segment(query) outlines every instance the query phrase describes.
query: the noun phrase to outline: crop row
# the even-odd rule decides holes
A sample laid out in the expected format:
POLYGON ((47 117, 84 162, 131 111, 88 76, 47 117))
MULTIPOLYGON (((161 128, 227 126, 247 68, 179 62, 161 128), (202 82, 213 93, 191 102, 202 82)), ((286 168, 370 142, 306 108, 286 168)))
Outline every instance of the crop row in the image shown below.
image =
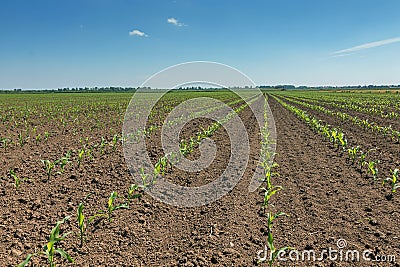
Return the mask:
POLYGON ((383 126, 379 125, 375 122, 371 121, 368 119, 361 119, 356 116, 352 116, 346 113, 338 111, 333 111, 319 105, 314 105, 301 101, 289 98, 281 97, 288 101, 308 108, 314 110, 322 112, 328 115, 337 117, 343 121, 348 121, 357 126, 376 132, 383 134, 385 137, 387 136, 391 137, 392 141, 396 142, 400 142, 400 131, 393 129, 391 125, 387 126, 383 126))
MULTIPOLYGON (((341 129, 337 127, 333 127, 302 110, 294 106, 287 103, 276 96, 272 97, 284 107, 295 114, 299 119, 303 121, 315 132, 322 135, 326 139, 332 143, 338 150, 343 152, 347 151, 347 155, 352 165, 356 164, 361 174, 365 165, 367 175, 371 175, 374 181, 379 180, 378 173, 378 168, 379 160, 367 160, 370 150, 364 150, 358 145, 350 147, 345 136, 345 135, 341 129)), ((395 193, 397 188, 399 188, 400 184, 398 178, 398 169, 391 170, 391 177, 384 178, 382 182, 383 185, 389 184, 391 193, 395 193)))
MULTIPOLYGON (((76 211, 76 221, 77 231, 74 233, 79 236, 80 243, 79 245, 81 248, 88 239, 88 235, 87 228, 96 220, 106 219, 110 223, 114 215, 115 211, 121 209, 129 209, 131 201, 135 199, 141 198, 145 191, 151 187, 159 176, 164 176, 167 167, 172 165, 170 155, 159 158, 154 167, 153 173, 149 174, 145 174, 142 167, 140 173, 142 180, 142 184, 131 184, 124 197, 119 196, 116 191, 111 193, 105 208, 86 218, 84 213, 85 205, 85 201, 89 195, 80 203, 76 211)), ((18 265, 20 267, 27 266, 34 256, 42 255, 46 255, 47 261, 50 267, 56 266, 55 255, 58 254, 69 262, 74 262, 71 256, 61 248, 60 242, 65 240, 72 232, 61 234, 61 225, 72 216, 68 216, 56 223, 55 227, 51 230, 48 241, 43 247, 43 251, 28 254, 25 260, 18 265)), ((179 160, 179 158, 187 155, 192 152, 195 147, 205 138, 211 137, 218 129, 232 118, 236 114, 241 112, 250 104, 257 99, 255 98, 235 109, 224 117, 221 121, 214 123, 196 134, 196 136, 189 138, 190 142, 182 141, 180 145, 180 150, 177 155, 173 160, 179 160)), ((70 153, 56 161, 43 161, 44 168, 47 174, 48 179, 51 179, 52 175, 56 167, 59 173, 64 171, 65 166, 71 162, 71 155, 76 155, 76 165, 78 169, 82 161, 81 155, 86 155, 87 150, 84 144, 81 150, 70 153)), ((98 152, 104 151, 105 146, 100 145, 96 147, 98 152)), ((10 171, 10 175, 16 175, 14 171, 10 171)))
POLYGON ((348 109, 368 114, 376 114, 384 118, 398 118, 399 116, 400 106, 399 102, 400 98, 397 94, 381 94, 373 93, 375 94, 343 93, 334 93, 336 94, 323 93, 325 94, 308 92, 307 94, 302 93, 298 93, 288 94, 292 97, 295 97, 312 102, 325 103, 329 105, 344 109, 348 109))
POLYGON ((283 212, 274 212, 272 208, 273 206, 270 202, 272 197, 282 190, 284 190, 282 186, 274 184, 273 178, 280 175, 273 170, 279 165, 273 162, 274 153, 271 150, 271 145, 274 145, 270 137, 270 134, 268 122, 267 105, 268 105, 267 100, 268 96, 265 94, 264 115, 264 124, 261 130, 261 165, 263 169, 262 185, 260 186, 260 190, 263 196, 262 209, 262 214, 266 217, 267 233, 267 244, 270 255, 266 255, 267 251, 263 251, 264 255, 265 256, 261 257, 261 250, 258 254, 258 263, 266 262, 271 267, 274 265, 279 256, 286 251, 295 249, 289 246, 285 246, 280 248, 275 247, 275 237, 273 233, 273 222, 279 217, 288 215, 283 212))

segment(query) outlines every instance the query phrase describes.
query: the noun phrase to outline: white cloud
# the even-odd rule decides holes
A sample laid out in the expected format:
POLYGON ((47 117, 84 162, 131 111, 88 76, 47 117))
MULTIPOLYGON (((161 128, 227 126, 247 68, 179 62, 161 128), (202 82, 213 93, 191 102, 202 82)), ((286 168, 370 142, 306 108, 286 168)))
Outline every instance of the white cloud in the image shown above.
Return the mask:
POLYGON ((148 35, 143 32, 139 30, 136 29, 130 32, 129 33, 130 36, 135 36, 144 37, 148 37, 148 35))
POLYGON ((167 21, 169 23, 179 27, 186 26, 185 24, 178 21, 177 19, 173 18, 168 18, 167 21))
POLYGON ((367 49, 378 47, 394 43, 400 42, 400 37, 395 37, 397 38, 394 38, 378 41, 367 43, 349 48, 333 52, 332 54, 336 56, 343 56, 351 54, 355 52, 367 49))

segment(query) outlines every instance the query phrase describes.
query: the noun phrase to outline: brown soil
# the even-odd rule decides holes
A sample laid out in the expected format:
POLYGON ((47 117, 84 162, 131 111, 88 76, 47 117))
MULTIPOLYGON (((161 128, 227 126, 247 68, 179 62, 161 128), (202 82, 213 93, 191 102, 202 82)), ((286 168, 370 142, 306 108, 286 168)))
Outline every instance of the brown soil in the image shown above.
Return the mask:
MULTIPOLYGON (((371 150, 366 160, 379 160, 378 170, 380 168, 380 178, 390 177, 390 170, 400 167, 400 160, 398 156, 400 153, 400 143, 394 142, 388 137, 385 138, 382 133, 377 132, 373 132, 369 129, 365 129, 348 121, 344 121, 336 117, 325 114, 291 102, 290 104, 299 108, 334 127, 340 127, 344 132, 350 147, 359 145, 364 151, 371 150)), ((367 116, 363 116, 373 122, 376 118, 375 117, 367 116)), ((386 126, 390 124, 382 124, 386 126)))
MULTIPOLYGON (((380 183, 373 183, 368 179, 361 177, 358 171, 347 162, 346 158, 319 135, 315 134, 311 129, 273 99, 269 100, 275 118, 278 136, 276 163, 280 164, 279 171, 282 175, 277 178, 278 184, 284 185, 285 191, 274 200, 277 210, 287 212, 290 216, 278 222, 277 227, 280 245, 292 245, 299 250, 312 249, 320 251, 329 247, 337 249, 336 243, 338 239, 346 239, 349 249, 356 249, 361 251, 367 249, 381 255, 400 254, 399 235, 397 229, 400 213, 398 207, 400 201, 397 196, 390 200, 384 198, 388 191, 383 189, 380 183)), ((327 261, 318 263, 308 263, 304 262, 295 266, 374 266, 379 264, 370 262, 332 262, 327 261)), ((399 266, 395 262, 391 265, 399 266)))

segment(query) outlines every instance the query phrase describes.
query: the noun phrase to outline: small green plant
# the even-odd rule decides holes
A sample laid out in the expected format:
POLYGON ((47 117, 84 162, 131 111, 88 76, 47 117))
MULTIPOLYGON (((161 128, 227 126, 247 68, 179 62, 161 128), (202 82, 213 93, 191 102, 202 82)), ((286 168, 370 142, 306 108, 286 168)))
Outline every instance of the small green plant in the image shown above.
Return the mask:
POLYGON ((346 138, 345 137, 343 132, 340 132, 338 135, 338 139, 341 146, 344 151, 347 147, 347 143, 348 143, 346 138))
POLYGON ((39 134, 35 136, 35 143, 37 146, 40 141, 41 139, 41 134, 39 134))
POLYGON ((57 243, 64 240, 70 233, 66 233, 61 236, 60 235, 60 225, 64 223, 71 217, 67 216, 62 221, 58 221, 55 226, 50 233, 48 242, 43 248, 44 251, 33 254, 28 254, 26 258, 23 262, 18 265, 18 267, 23 267, 27 265, 30 261, 33 256, 40 254, 45 254, 50 267, 55 267, 56 265, 54 261, 55 254, 57 253, 61 255, 61 257, 65 258, 68 262, 73 263, 74 261, 70 256, 70 255, 60 248, 56 247, 57 243))
POLYGON ((168 160, 169 159, 165 156, 159 159, 155 165, 154 172, 154 177, 156 178, 159 174, 163 176, 164 174, 165 176, 165 172, 169 164, 168 160))
POLYGON ((53 161, 47 160, 41 160, 41 161, 43 164, 47 174, 48 180, 50 180, 53 170, 57 163, 57 161, 51 162, 53 161))
POLYGON ((93 150, 94 152, 94 147, 90 147, 86 149, 86 154, 90 161, 94 159, 94 155, 93 150))
POLYGON ((396 169, 392 171, 392 176, 390 178, 386 178, 382 183, 384 186, 386 183, 390 183, 391 187, 391 192, 394 193, 395 193, 398 188, 400 188, 399 177, 399 169, 396 169))
POLYGON ((114 134, 112 141, 112 150, 114 151, 116 150, 116 146, 119 140, 118 135, 119 134, 114 134))
POLYGON ((26 140, 27 138, 23 136, 23 135, 20 131, 18 134, 18 142, 21 147, 23 147, 26 142, 26 140))
POLYGON ((132 199, 140 198, 143 195, 140 193, 136 193, 139 189, 140 188, 139 186, 135 184, 131 184, 128 190, 127 200, 127 204, 129 205, 132 199))
POLYGON ((380 162, 378 161, 367 161, 369 162, 365 162, 365 166, 366 164, 368 168, 367 169, 367 173, 370 173, 372 176, 374 181, 376 181, 378 178, 378 171, 377 164, 380 162))
POLYGON ((112 220, 112 215, 115 210, 122 209, 126 209, 130 207, 125 203, 118 205, 114 205, 114 201, 118 198, 118 195, 116 191, 112 192, 109 198, 107 205, 107 210, 101 210, 96 214, 91 217, 90 216, 89 223, 91 223, 95 218, 100 217, 106 217, 110 223, 112 220))
POLYGON ((85 239, 86 233, 86 228, 85 217, 83 213, 84 206, 83 203, 80 203, 77 210, 77 219, 79 231, 80 247, 82 247, 85 239))
MULTIPOLYGON (((140 175, 142 180, 142 184, 137 187, 139 187, 144 191, 151 185, 155 183, 155 181, 153 178, 150 182, 149 179, 150 175, 145 173, 144 169, 142 166, 139 170, 140 175)), ((159 174, 156 174, 157 170, 155 167, 154 172, 154 177, 159 174)))
POLYGON ((71 152, 69 150, 66 155, 58 160, 57 161, 57 162, 60 166, 61 171, 59 172, 63 173, 66 165, 71 162, 70 160, 71 156, 71 152))
POLYGON ((188 154, 189 152, 188 148, 188 144, 185 140, 181 140, 180 145, 179 143, 180 149, 180 153, 184 156, 188 154))
POLYGON ((20 183, 23 181, 29 180, 26 178, 21 178, 17 175, 13 169, 10 169, 9 171, 10 175, 14 180, 14 184, 17 190, 18 188, 19 190, 20 183))
POLYGON ((281 212, 277 214, 273 215, 270 211, 268 214, 267 212, 267 227, 268 233, 267 244, 270 251, 270 257, 263 258, 258 260, 258 263, 263 263, 261 262, 267 261, 269 267, 272 267, 277 259, 279 254, 285 251, 289 250, 293 250, 295 248, 289 247, 276 248, 274 244, 274 238, 272 232, 272 225, 274 220, 279 217, 282 216, 286 215, 285 213, 281 212))
POLYGON ((8 149, 7 148, 7 145, 9 141, 9 139, 7 138, 0 138, 0 140, 3 144, 4 150, 8 149))
POLYGON ((264 173, 265 177, 264 178, 264 182, 266 183, 266 187, 264 187, 268 190, 272 188, 272 177, 277 176, 279 176, 279 173, 272 170, 275 168, 280 166, 276 163, 274 163, 270 166, 268 166, 268 162, 264 162, 266 163, 262 163, 262 165, 264 169, 264 173))
POLYGON ((366 158, 368 155, 370 151, 365 152, 361 151, 360 152, 359 160, 360 172, 362 171, 362 167, 366 164, 366 158))
POLYGON ((103 136, 102 138, 101 136, 100 149, 100 153, 103 154, 104 154, 104 149, 106 145, 106 141, 103 136))
POLYGON ((352 164, 354 164, 357 158, 357 155, 360 150, 360 146, 356 146, 358 147, 353 147, 348 149, 348 155, 350 159, 352 162, 352 164))
POLYGON ((83 146, 80 151, 78 153, 78 157, 77 162, 78 160, 78 166, 76 167, 80 168, 80 166, 83 160, 85 152, 85 148, 83 146))
POLYGON ((44 131, 45 140, 47 141, 50 135, 50 133, 46 131, 45 133, 44 131))
POLYGON ((274 195, 279 191, 283 189, 282 186, 272 186, 268 189, 266 188, 262 188, 260 189, 264 191, 264 195, 263 208, 265 212, 266 210, 266 209, 269 204, 270 198, 274 195))

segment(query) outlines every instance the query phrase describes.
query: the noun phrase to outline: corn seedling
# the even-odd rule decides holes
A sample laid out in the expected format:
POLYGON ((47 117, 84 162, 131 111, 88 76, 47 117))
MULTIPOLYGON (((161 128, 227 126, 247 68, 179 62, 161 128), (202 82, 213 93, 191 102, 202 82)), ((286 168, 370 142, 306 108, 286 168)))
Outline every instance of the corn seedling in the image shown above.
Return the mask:
POLYGON ((365 166, 366 161, 365 160, 367 156, 369 153, 369 151, 365 152, 360 151, 359 161, 360 169, 360 173, 364 164, 365 166))
POLYGON ((57 163, 57 161, 51 162, 53 161, 47 160, 41 160, 41 161, 43 164, 46 171, 46 172, 48 179, 48 181, 51 177, 53 170, 57 163))
POLYGON ((169 164, 167 156, 164 156, 159 159, 155 165, 154 174, 155 178, 156 178, 158 174, 164 175, 167 168, 169 164))
POLYGON ((100 149, 100 153, 103 154, 104 154, 104 149, 106 145, 106 141, 103 136, 102 138, 101 136, 100 149))
MULTIPOLYGON (((142 181, 142 185, 139 185, 140 189, 141 187, 144 192, 150 185, 151 185, 155 183, 155 181, 154 180, 150 181, 148 181, 150 175, 145 173, 144 170, 143 166, 142 168, 139 169, 139 171, 142 181)), ((156 170, 155 171, 156 173, 156 170)))
POLYGON ((367 169, 367 175, 369 172, 372 176, 374 181, 376 181, 378 178, 378 171, 377 164, 380 162, 378 161, 367 161, 369 162, 365 162, 365 166, 366 164, 368 168, 367 169))
POLYGON ((357 147, 353 147, 350 149, 348 149, 348 155, 352 162, 352 164, 354 164, 356 160, 358 152, 360 149, 360 148, 358 145, 357 147))
POLYGON ((389 182, 391 186, 391 192, 394 193, 395 193, 398 188, 400 188, 399 177, 399 169, 396 169, 392 171, 392 176, 390 178, 386 178, 383 182, 382 184, 384 185, 389 182))
POLYGON ((17 266, 19 267, 23 267, 27 265, 30 261, 33 256, 40 254, 45 254, 50 267, 55 267, 56 265, 54 261, 55 254, 57 253, 61 255, 61 257, 65 258, 68 262, 73 263, 74 261, 70 256, 70 255, 60 248, 56 248, 57 243, 64 240, 70 233, 66 233, 61 236, 60 235, 60 225, 64 223, 71 217, 67 216, 62 221, 58 221, 56 225, 52 230, 49 236, 49 238, 48 242, 43 248, 44 251, 42 252, 37 253, 33 254, 28 254, 28 255, 24 261, 17 266))
POLYGON ((180 149, 180 153, 184 156, 188 154, 189 153, 188 150, 188 145, 186 141, 185 140, 181 140, 180 144, 179 145, 180 149))
POLYGON ((8 138, 0 138, 0 140, 3 144, 4 150, 8 149, 7 148, 7 146, 9 139, 8 138))
POLYGON ((277 172, 273 172, 272 169, 277 167, 280 166, 276 163, 274 163, 270 166, 268 166, 268 162, 263 162, 262 165, 264 169, 264 171, 265 177, 264 182, 266 182, 266 189, 268 190, 272 188, 272 180, 271 180, 273 176, 279 176, 279 173, 277 172))
POLYGON ((44 131, 45 140, 47 141, 50 135, 50 133, 46 131, 45 133, 44 131))
POLYGON ((127 203, 128 207, 132 199, 140 198, 143 195, 139 193, 134 193, 139 190, 140 187, 139 186, 135 184, 131 184, 128 190, 127 201, 126 205, 127 203))
POLYGON ((112 215, 114 211, 120 209, 125 208, 129 208, 129 206, 125 203, 118 205, 114 205, 114 201, 118 198, 118 195, 116 191, 112 192, 109 198, 107 206, 107 210, 102 210, 98 211, 98 213, 94 215, 89 219, 89 223, 91 223, 95 218, 100 217, 106 217, 110 223, 112 219, 112 215))
POLYGON ((17 190, 19 187, 21 182, 24 181, 29 180, 26 178, 21 178, 16 174, 14 170, 10 169, 9 171, 10 175, 14 180, 14 184, 17 190))
POLYGON ((26 142, 26 140, 27 138, 23 136, 23 135, 20 131, 18 134, 18 142, 21 147, 23 147, 26 142))
POLYGON ((81 248, 85 239, 86 233, 86 227, 85 218, 83 212, 84 207, 83 203, 80 203, 77 210, 77 219, 79 231, 80 245, 81 248))
POLYGON ((266 209, 269 204, 270 198, 274 195, 279 191, 283 189, 282 186, 272 186, 268 189, 266 188, 262 188, 260 189, 264 191, 264 195, 263 208, 265 212, 266 210, 266 209))
POLYGON ((91 147, 86 149, 86 154, 89 159, 89 160, 93 160, 94 159, 94 155, 93 150, 94 152, 94 147, 91 147))
POLYGON ((41 134, 39 134, 35 136, 35 143, 37 146, 40 141, 41 139, 41 134))
POLYGON ((83 160, 85 152, 85 148, 83 146, 80 151, 78 153, 78 165, 77 167, 79 168, 83 160))
POLYGON ((113 137, 112 142, 112 150, 115 151, 116 147, 117 144, 119 139, 117 134, 116 133, 113 137))
POLYGON ((32 134, 35 135, 36 135, 37 130, 37 126, 34 126, 32 129, 32 134))
POLYGON ((343 132, 340 132, 338 135, 338 139, 341 146, 343 150, 345 150, 347 146, 347 139, 345 137, 343 132))
POLYGON ((267 244, 270 251, 270 255, 269 259, 267 258, 259 259, 258 262, 261 263, 265 261, 267 261, 268 265, 271 267, 273 266, 279 254, 285 251, 289 250, 293 250, 295 248, 289 247, 284 247, 279 249, 275 247, 274 242, 274 238, 272 232, 272 225, 274 220, 279 217, 282 216, 286 215, 285 213, 281 212, 277 214, 273 215, 270 211, 267 215, 267 219, 268 219, 267 223, 268 233, 267 244))
POLYGON ((58 160, 57 159, 57 163, 60 165, 61 171, 59 172, 63 173, 66 165, 69 163, 70 163, 71 152, 69 150, 66 155, 58 160))

